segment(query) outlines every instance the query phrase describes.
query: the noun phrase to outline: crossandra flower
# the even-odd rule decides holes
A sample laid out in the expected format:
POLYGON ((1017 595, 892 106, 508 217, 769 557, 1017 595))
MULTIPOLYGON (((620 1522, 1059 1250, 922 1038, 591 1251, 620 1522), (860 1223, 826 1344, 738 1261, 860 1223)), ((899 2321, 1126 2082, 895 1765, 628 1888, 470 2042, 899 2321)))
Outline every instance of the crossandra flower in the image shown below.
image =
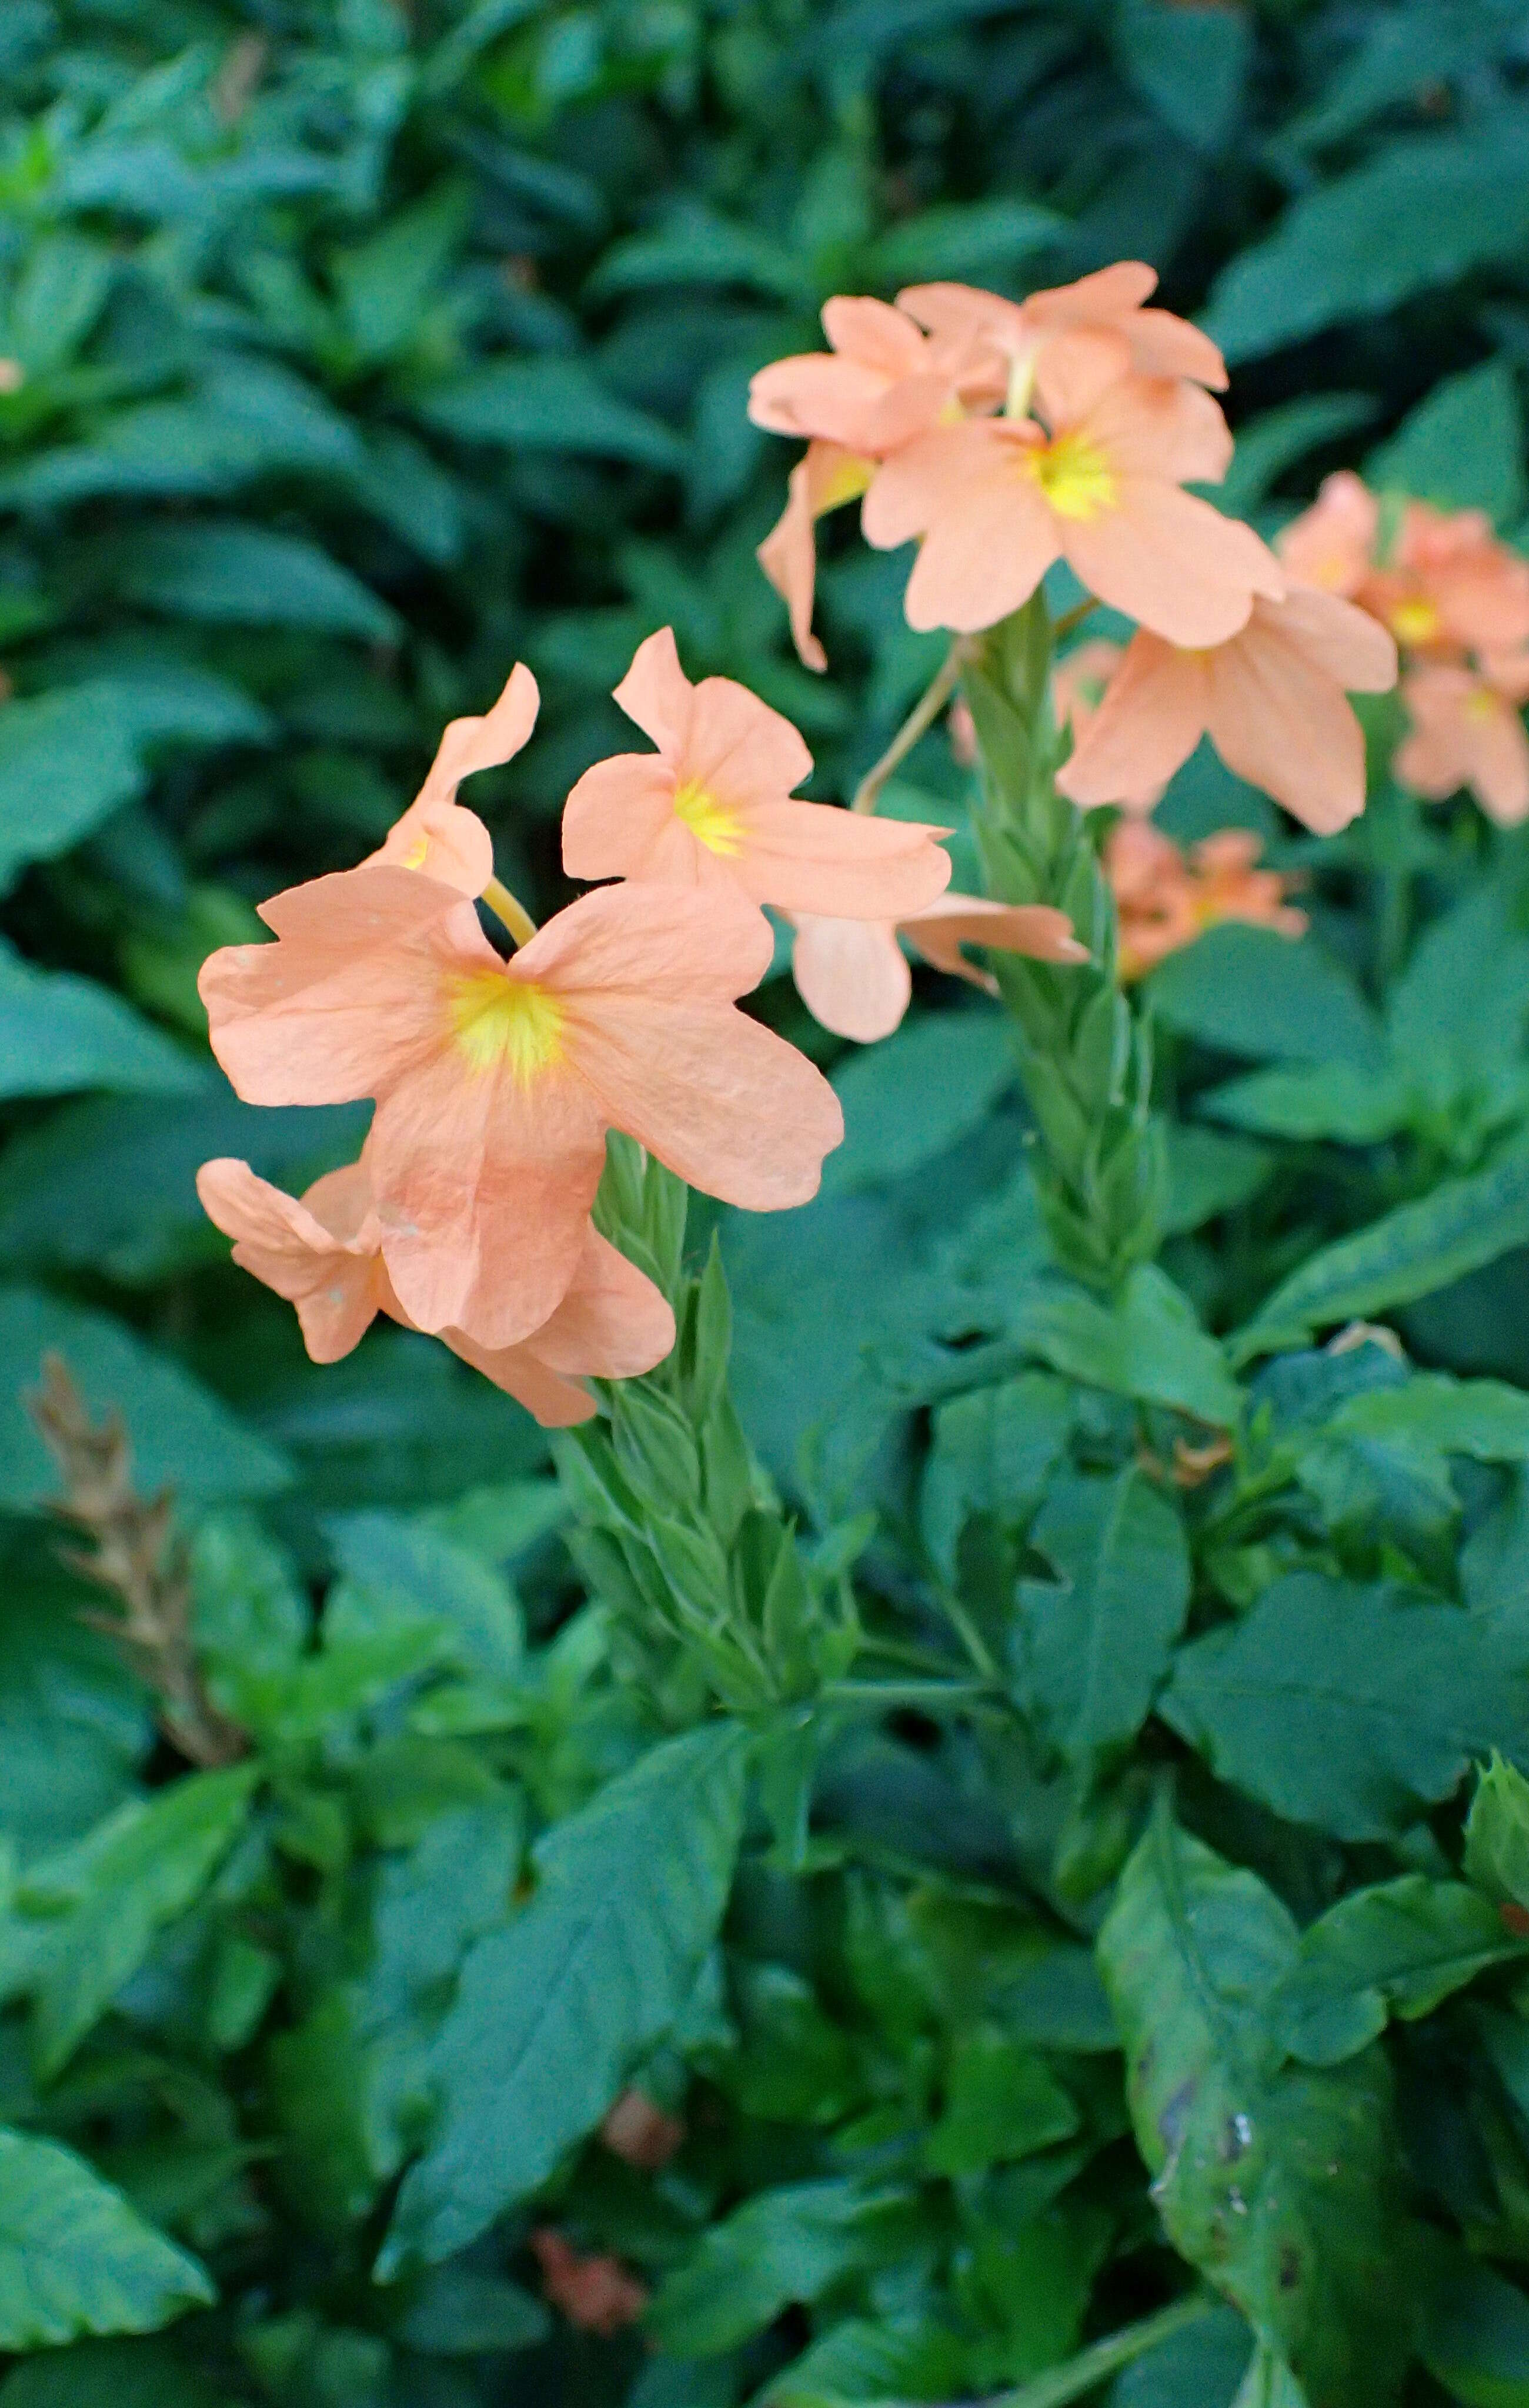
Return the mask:
POLYGON ((1281 603, 1257 597, 1248 624, 1225 643, 1204 650, 1181 649, 1147 631, 1138 632, 1058 779, 1058 787, 1082 808, 1113 802, 1142 809, 1139 796, 1158 795, 1206 733, 1229 768, 1271 795, 1315 832, 1332 833, 1358 816, 1366 799, 1363 736, 1346 697, 1346 690, 1384 691, 1396 681, 1396 648, 1388 632, 1366 613, 1330 592, 1293 586, 1281 603))
POLYGON ((1046 906, 1012 906, 966 895, 945 894, 924 910, 894 923, 794 914, 793 976, 799 992, 817 1023, 836 1034, 865 1044, 890 1035, 901 1024, 912 996, 912 972, 898 938, 902 937, 933 967, 996 994, 998 985, 990 973, 971 964, 961 948, 969 943, 1060 964, 1075 964, 1089 958, 1064 912, 1046 906))
POLYGON ((858 918, 899 917, 930 905, 948 882, 951 863, 937 840, 949 831, 919 824, 884 820, 796 798, 791 792, 812 771, 812 755, 791 724, 734 681, 713 677, 692 686, 681 667, 671 630, 665 628, 642 644, 614 698, 658 748, 655 753, 621 755, 597 764, 576 783, 563 819, 563 863, 570 876, 584 880, 618 877, 740 894, 753 903, 858 918))
POLYGON ((1306 925, 1305 915, 1286 904, 1287 882, 1278 872, 1255 867, 1262 846, 1256 833, 1239 828, 1224 829, 1189 848, 1187 853, 1148 821, 1130 819, 1117 825, 1105 845, 1104 867, 1117 900, 1119 928, 1118 970, 1123 982, 1137 981, 1169 954, 1192 943, 1210 927, 1229 920, 1264 925, 1288 938, 1300 937, 1306 925))
POLYGON ((1207 335, 1168 311, 1146 307, 1158 283, 1157 272, 1142 262, 1119 262, 1065 286, 1036 292, 1020 304, 958 283, 934 283, 904 289, 898 296, 898 308, 932 333, 953 344, 964 337, 976 349, 987 345, 1021 368, 1031 366, 1044 404, 1050 367, 1067 338, 1081 335, 1112 338, 1118 346, 1119 365, 1151 378, 1182 378, 1219 391, 1229 381, 1222 355, 1207 335))
POLYGON ((812 628, 815 591, 816 549, 815 525, 817 519, 864 494, 875 471, 876 461, 831 442, 814 440, 789 475, 787 505, 779 521, 756 552, 760 567, 786 605, 794 645, 804 666, 821 674, 827 667, 826 651, 812 628))
POLYGON ((1415 500, 1402 506, 1389 547, 1383 547, 1381 503, 1356 474, 1342 470, 1324 480, 1316 503, 1281 532, 1277 549, 1293 578, 1351 599, 1386 625, 1403 649, 1441 659, 1460 651, 1511 647, 1529 641, 1529 566, 1498 541, 1484 512, 1443 512, 1415 500))
POLYGON ((990 346, 966 326, 930 337, 902 309, 871 297, 840 295, 825 303, 821 319, 832 350, 786 358, 763 367, 751 380, 748 408, 753 423, 772 432, 828 440, 856 453, 879 458, 969 399, 994 403, 1003 395, 1003 374, 990 346))
POLYGON ((485 716, 461 718, 447 724, 427 777, 414 800, 391 829, 383 844, 361 867, 384 864, 421 871, 474 897, 482 895, 493 877, 492 839, 481 820, 454 799, 461 781, 472 772, 504 764, 524 748, 534 728, 540 699, 535 677, 523 664, 516 663, 499 698, 485 716))
POLYGON ((1519 705, 1529 696, 1529 655, 1488 656, 1493 675, 1448 663, 1417 666, 1404 681, 1401 691, 1412 725, 1396 752, 1392 766, 1399 781, 1427 799, 1443 800, 1465 786, 1491 818, 1501 825, 1516 825, 1529 818, 1529 744, 1519 705))
POLYGON ((1285 589, 1280 566, 1251 529, 1180 489, 1184 481, 1219 479, 1231 455, 1231 437, 1211 395, 1186 382, 1120 373, 1113 345, 1079 337, 1053 372, 1046 429, 1031 419, 990 418, 936 429, 903 446, 880 467, 862 506, 866 539, 887 550, 922 537, 904 600, 910 625, 969 632, 991 625, 1026 603, 1055 559, 1065 557, 1089 591, 1173 642, 1199 646, 1223 641, 1246 624, 1256 595, 1277 598, 1285 589))
MULTIPOLYGON (((222 1157, 201 1166, 197 1191, 210 1220, 234 1240, 234 1261, 296 1306, 307 1350, 316 1363, 333 1362, 351 1353, 379 1312, 408 1328, 414 1326, 397 1297, 381 1254, 382 1236, 366 1160, 322 1177, 298 1201, 253 1173, 245 1162, 222 1157)), ((544 1426, 565 1426, 587 1419, 596 1409, 584 1377, 625 1378, 648 1371, 673 1348, 673 1313, 658 1290, 586 1222, 572 1281, 561 1302, 541 1327, 520 1344, 496 1350, 479 1345, 460 1330, 448 1327, 437 1333, 452 1351, 527 1408, 544 1426)))
POLYGON ((763 1211, 803 1202, 816 1191, 823 1155, 843 1138, 842 1113, 828 1082, 795 1049, 733 1008, 767 969, 772 940, 763 914, 728 895, 625 883, 587 895, 559 913, 506 962, 485 940, 473 904, 454 886, 385 864, 325 877, 276 896, 260 908, 278 942, 222 949, 204 965, 200 981, 214 1051, 240 1096, 262 1105, 377 1100, 368 1148, 384 1263, 402 1309, 422 1330, 457 1329, 491 1350, 520 1343, 547 1322, 573 1282, 611 1127, 624 1129, 689 1182, 730 1202, 763 1211))

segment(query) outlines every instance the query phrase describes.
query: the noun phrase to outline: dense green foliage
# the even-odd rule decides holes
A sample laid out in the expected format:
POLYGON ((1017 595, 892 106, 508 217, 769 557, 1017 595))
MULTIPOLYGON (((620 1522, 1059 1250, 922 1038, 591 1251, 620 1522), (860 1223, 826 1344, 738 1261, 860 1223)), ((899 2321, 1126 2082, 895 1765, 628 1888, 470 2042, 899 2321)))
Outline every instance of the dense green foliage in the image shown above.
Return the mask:
MULTIPOLYGON (((536 745, 474 787, 511 882, 550 907, 563 795, 623 727, 607 696, 642 636, 672 623, 688 671, 736 675, 801 724, 836 796, 873 760, 943 653, 902 622, 902 562, 829 538, 825 681, 798 667, 751 551, 781 508, 787 454, 743 414, 751 369, 811 342, 822 298, 948 275, 1014 291, 1144 256, 1233 362, 1233 501, 1271 528, 1336 464, 1518 530, 1526 503, 1519 365, 1529 362, 1529 25, 1510 0, 6 0, 0 10, 0 2406, 711 2408, 1012 2395, 1014 2408, 1529 2403, 1529 859, 1464 800, 1424 813, 1382 773, 1355 828, 1319 847, 1202 752, 1159 815, 1181 838, 1247 824, 1309 882, 1310 935, 1218 928, 1150 981, 1169 1237, 1112 1297, 1073 1279, 1047 1245, 1003 1010, 928 982, 900 1035, 859 1054, 815 1031, 781 977, 755 1006, 832 1070, 849 1129, 812 1208, 748 1223, 616 1155, 601 1211, 681 1313, 677 1356, 560 1446, 428 1341, 388 1328, 325 1372, 197 1211, 195 1164, 234 1153, 291 1189, 353 1152, 362 1119, 239 1106, 208 1056, 195 973, 272 889, 358 859, 412 794, 445 718, 486 707, 518 655, 543 685, 536 745), (157 1702, 44 1513, 58 1479, 23 1407, 49 1349, 127 1430, 138 1494, 170 1489, 193 1605, 192 1723, 157 1702), (545 2302, 533 2237, 552 2229, 646 2286, 583 2324, 545 2302), (597 2135, 629 2083, 685 2127, 663 2167, 634 2167, 597 2135), (1405 1341, 1327 1346, 1360 1317, 1405 1341)), ((974 883, 972 781, 938 729, 911 756, 888 806, 948 823, 974 883)))

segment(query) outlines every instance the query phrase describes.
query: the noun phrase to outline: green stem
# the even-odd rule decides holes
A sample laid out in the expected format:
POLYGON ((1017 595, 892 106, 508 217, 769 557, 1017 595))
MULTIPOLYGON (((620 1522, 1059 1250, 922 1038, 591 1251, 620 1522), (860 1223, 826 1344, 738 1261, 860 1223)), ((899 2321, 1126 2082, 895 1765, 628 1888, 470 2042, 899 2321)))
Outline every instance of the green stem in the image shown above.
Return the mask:
POLYGON ((955 690, 960 673, 962 652, 961 638, 953 640, 945 660, 881 756, 858 784, 849 808, 857 813, 873 813, 882 787, 933 723, 955 690))
POLYGON ((1195 2293, 1089 2346, 1069 2362, 982 2403, 982 2408, 1063 2408, 1089 2392, 1147 2351, 1211 2313, 1217 2303, 1208 2294, 1195 2293))
POLYGON ((1042 1140, 1036 1180, 1052 1242, 1063 1266, 1106 1294, 1116 1290, 1133 1266, 1155 1253, 1160 1232, 1163 1178, 1161 1136, 1150 1115, 1151 1051, 1147 1026, 1120 990, 1117 974, 1118 925, 1114 898, 1084 816, 1057 791, 1056 774, 1063 755, 1048 696, 1054 632, 1040 593, 1023 609, 969 646, 961 671, 981 755, 983 797, 975 824, 988 894, 1003 902, 1060 908, 1092 954, 1091 964, 1072 968, 995 952, 992 966, 1017 1030, 1022 1078, 1042 1140))

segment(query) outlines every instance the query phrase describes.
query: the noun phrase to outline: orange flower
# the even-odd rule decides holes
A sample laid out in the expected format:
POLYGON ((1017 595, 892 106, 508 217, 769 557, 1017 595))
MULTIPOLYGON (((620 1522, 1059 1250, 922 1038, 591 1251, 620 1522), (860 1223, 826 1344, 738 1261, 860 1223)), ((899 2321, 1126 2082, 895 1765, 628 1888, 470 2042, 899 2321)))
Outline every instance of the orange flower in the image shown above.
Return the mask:
POLYGON ((599 2136, 606 2148, 627 2163, 642 2171, 656 2171, 667 2164, 685 2140, 685 2123, 666 2113, 640 2088, 630 2086, 620 2094, 599 2126, 599 2136))
POLYGON ((492 841, 480 818, 454 801, 460 781, 475 771, 505 763, 525 746, 534 728, 541 696, 531 670, 517 662, 498 702, 486 716, 462 718, 447 724, 426 780, 414 800, 391 829, 382 846, 360 866, 383 864, 419 870, 472 896, 481 896, 493 877, 492 841))
POLYGON ((625 1129, 692 1184, 755 1210, 795 1205, 816 1192, 823 1155, 843 1137, 842 1116, 830 1087, 795 1050, 732 1007, 768 968, 772 938, 763 915, 727 896, 629 884, 598 890, 560 912, 506 963, 483 937, 472 902, 434 878, 383 865, 326 877, 278 896, 260 908, 279 942, 221 949, 203 967, 200 982, 215 1053, 240 1096, 264 1105, 377 1099, 368 1151, 386 1268, 403 1309, 422 1330, 457 1329, 494 1350, 521 1342, 545 1325, 573 1281, 611 1126, 625 1129))
POLYGON ((1267 791, 1313 831, 1332 834, 1362 811, 1365 797, 1365 746, 1344 689, 1384 691, 1396 681, 1396 647, 1383 627, 1350 603, 1315 588, 1292 588, 1282 603, 1257 598, 1246 628, 1210 651, 1184 651, 1144 630, 1133 638, 1121 666, 1058 780, 1059 788, 1082 808, 1114 802, 1147 809, 1136 798, 1161 790, 1205 733, 1233 772, 1267 791))
POLYGON ((959 415, 962 395, 998 400, 1003 393, 1003 367, 966 327, 932 340, 903 310, 871 297, 840 295, 826 302, 821 314, 831 352, 795 355, 771 364, 753 376, 747 411, 755 423, 772 432, 828 440, 855 452, 878 458, 938 421, 954 405, 959 415))
POLYGON ((573 2326, 608 2338, 637 2321, 647 2304, 648 2291, 613 2255, 581 2255, 555 2229, 543 2228, 533 2230, 528 2240, 541 2267, 545 2296, 573 2326))
POLYGON ((1295 580, 1345 597, 1356 597, 1368 574, 1378 532, 1378 502, 1356 473, 1343 469, 1324 479, 1316 502, 1283 529, 1276 541, 1279 557, 1295 580))
POLYGON ((989 345, 1014 362, 1033 361, 1042 395, 1046 398, 1048 351, 1062 338, 1078 335, 1112 337, 1119 347, 1119 365, 1152 378, 1182 378, 1220 391, 1229 383, 1223 358, 1214 343, 1197 328, 1171 313, 1144 306, 1158 285, 1157 271, 1141 262, 1118 262, 1066 286, 1033 293, 1020 305, 961 284, 938 283, 908 288, 898 295, 898 307, 936 335, 989 345))
POLYGON ((935 899, 948 882, 951 863, 937 842, 946 829, 858 814, 795 798, 790 792, 812 771, 812 757, 795 728, 742 685, 719 677, 692 685, 681 668, 671 629, 664 628, 642 644, 614 698, 659 749, 653 754, 627 754, 599 763, 582 777, 569 797, 563 819, 563 864, 570 876, 584 879, 617 877, 743 894, 750 902, 858 918, 891 917, 917 911, 935 899))
MULTIPOLYGON (((1059 724, 1070 729, 1075 753, 1103 702, 1111 681, 1124 657, 1121 645, 1101 638, 1082 643, 1057 662, 1053 671, 1053 706, 1059 724)), ((1125 809, 1142 813, 1150 812, 1161 796, 1164 781, 1140 779, 1131 772, 1131 791, 1116 797, 1125 809)))
POLYGON ((1388 558, 1377 559, 1382 525, 1378 500, 1352 472, 1341 471, 1324 480, 1316 503, 1284 530, 1277 541, 1280 556, 1293 577, 1352 599, 1384 624, 1405 649, 1437 655, 1463 649, 1483 650, 1515 646, 1529 640, 1529 566, 1495 539, 1486 514, 1474 510, 1445 513, 1419 501, 1406 502, 1388 558))
POLYGON ((1223 641, 1246 624, 1255 595, 1281 595, 1285 583, 1277 563, 1252 530, 1180 490, 1181 480, 1215 479, 1224 473, 1232 443, 1219 407, 1196 386, 1119 373, 1113 345, 1079 338, 1057 365, 1048 394, 1049 435, 1032 422, 1007 418, 973 421, 916 437, 882 466, 866 497, 861 520, 868 541, 886 549, 923 536, 904 601, 910 625, 972 631, 995 624, 1026 602, 1053 561, 1065 555, 1086 588, 1172 641, 1197 646, 1223 641))
POLYGON ((911 969, 897 939, 902 934, 931 966, 995 993, 997 981, 970 963, 960 949, 967 942, 1066 965, 1089 958, 1063 912, 1046 906, 1011 906, 969 896, 946 894, 926 910, 895 924, 791 914, 796 931, 791 967, 799 992, 818 1024, 837 1034, 865 1044, 887 1036, 901 1025, 912 996, 911 969))
POLYGON ((1402 691, 1413 725, 1394 755, 1393 769, 1402 782, 1429 799, 1442 799, 1467 786, 1489 816, 1501 825, 1515 825, 1529 818, 1529 740, 1517 705, 1529 695, 1529 663, 1498 657, 1495 681, 1463 666, 1446 664, 1419 666, 1403 681, 1402 691))
POLYGON ((1302 935, 1307 923, 1304 914, 1286 906, 1286 881, 1277 873, 1254 867, 1262 848, 1257 835, 1242 829, 1223 829, 1184 852, 1148 821, 1126 820, 1114 829, 1104 851, 1105 868, 1116 896, 1119 921, 1118 975, 1126 983, 1140 978, 1170 953, 1190 944, 1210 926, 1230 919, 1266 925, 1291 939, 1302 935))
MULTIPOLYGON (((220 1157, 201 1166, 196 1188, 210 1220, 234 1240, 234 1261, 295 1305, 310 1358, 325 1364, 351 1353, 379 1311, 407 1327, 414 1326, 397 1298, 381 1254, 382 1233, 365 1160, 316 1181, 299 1202, 258 1177, 241 1161, 220 1157)), ((563 1426, 587 1419, 596 1409, 580 1375, 624 1378, 649 1370, 672 1349, 674 1318, 661 1293, 587 1223, 572 1282, 557 1310, 529 1340, 501 1350, 483 1349, 456 1328, 439 1332, 448 1347, 527 1408, 543 1426, 563 1426)))

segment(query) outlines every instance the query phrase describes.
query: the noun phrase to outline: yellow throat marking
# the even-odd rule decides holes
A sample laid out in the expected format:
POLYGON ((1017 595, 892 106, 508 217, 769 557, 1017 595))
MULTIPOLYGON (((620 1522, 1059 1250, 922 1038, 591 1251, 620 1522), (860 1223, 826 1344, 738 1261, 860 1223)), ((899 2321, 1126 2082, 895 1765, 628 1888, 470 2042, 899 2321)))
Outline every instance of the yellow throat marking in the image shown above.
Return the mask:
POLYGON ((455 1040, 471 1071, 483 1073, 503 1065, 524 1088, 560 1061, 563 1051, 564 1007, 555 995, 533 982, 513 979, 499 970, 486 968, 462 974, 449 982, 447 999, 449 1016, 455 1040))
POLYGON ((743 835, 737 814, 694 779, 678 785, 673 799, 674 813, 703 847, 721 857, 737 856, 743 849, 743 835))
POLYGON ((1396 604, 1391 614, 1391 628, 1398 641, 1412 646, 1426 644, 1435 638, 1440 631, 1440 617, 1435 606, 1428 599, 1420 596, 1403 600, 1396 604))
POLYGON ((1059 517, 1082 522, 1089 521, 1117 506, 1117 482, 1106 455, 1099 445, 1082 433, 1066 433, 1021 455, 1024 466, 1059 517))

